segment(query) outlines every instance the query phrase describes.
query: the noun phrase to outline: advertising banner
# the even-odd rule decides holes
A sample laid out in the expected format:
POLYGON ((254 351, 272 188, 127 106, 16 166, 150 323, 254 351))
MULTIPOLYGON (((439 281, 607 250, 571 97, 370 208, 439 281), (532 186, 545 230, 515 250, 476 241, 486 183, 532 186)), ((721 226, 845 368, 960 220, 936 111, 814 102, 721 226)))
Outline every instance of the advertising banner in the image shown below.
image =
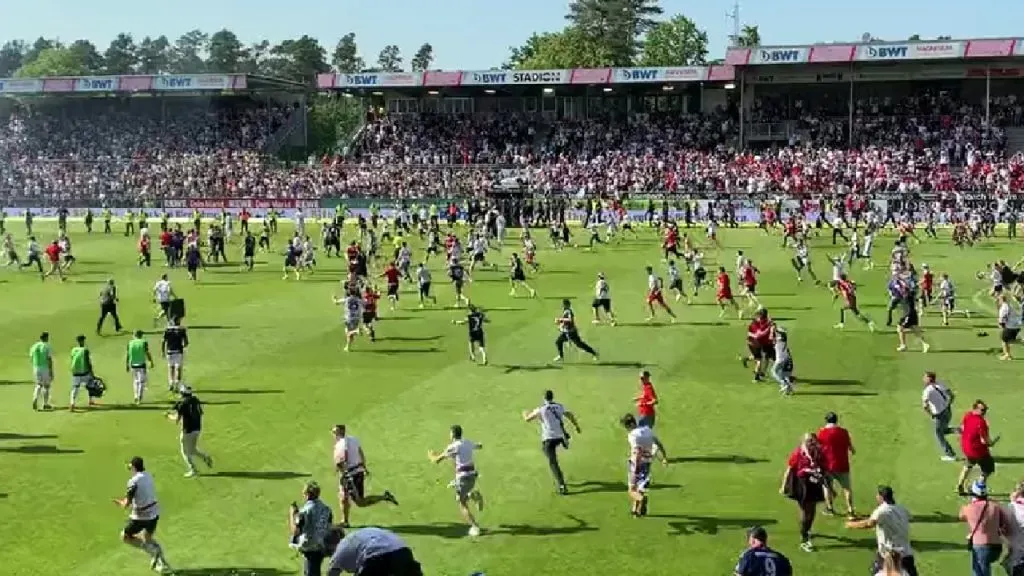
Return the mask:
POLYGON ((750 64, 768 65, 795 64, 804 63, 807 61, 808 47, 789 47, 787 48, 768 48, 754 49, 751 55, 750 64))
POLYGON ((53 93, 70 92, 74 90, 75 79, 71 78, 46 78, 43 82, 43 93, 53 93))
POLYGON ((154 90, 163 91, 213 90, 227 90, 231 88, 231 77, 227 75, 168 75, 164 76, 154 76, 152 86, 154 90))
POLYGON ((154 76, 141 75, 139 76, 122 76, 119 80, 119 89, 122 91, 134 92, 135 91, 147 91, 152 89, 154 76))
POLYGON ((571 70, 533 70, 529 71, 515 71, 510 73, 509 79, 509 84, 520 85, 562 84, 567 84, 571 74, 571 70))
POLYGON ((707 80, 710 81, 731 82, 735 80, 736 73, 734 65, 714 65, 709 68, 707 80))
POLYGON ((1013 55, 1016 41, 1012 39, 1005 39, 1001 40, 973 40, 968 42, 965 51, 965 58, 974 58, 1008 57, 1013 55))
POLYGON ((0 93, 15 94, 24 94, 41 92, 43 87, 43 79, 26 79, 6 78, 0 80, 0 93))
POLYGON ((600 69, 574 69, 571 73, 570 84, 606 84, 610 82, 612 74, 612 68, 602 68, 600 69))
POLYGON ((283 209, 294 209, 298 208, 309 209, 319 208, 319 201, 315 199, 266 199, 244 198, 203 198, 201 199, 167 199, 162 201, 164 207, 180 209, 184 208, 191 209, 240 209, 244 208, 252 210, 283 209))
POLYGON ((511 84, 512 71, 494 70, 487 71, 468 71, 462 72, 461 84, 465 86, 497 86, 511 84))
POLYGON ((336 75, 334 87, 345 88, 406 87, 420 86, 422 82, 422 73, 417 73, 398 72, 400 73, 376 73, 342 74, 336 75))
POLYGON ((657 83, 702 81, 708 79, 709 71, 707 67, 659 67, 655 68, 618 68, 614 70, 614 83, 657 83))
POLYGON ((852 61, 856 51, 856 46, 852 45, 816 45, 811 47, 808 59, 810 63, 843 63, 852 61))
POLYGON ((964 44, 959 42, 933 42, 931 43, 923 43, 862 45, 858 47, 856 59, 862 61, 922 60, 937 59, 949 59, 962 58, 964 54, 964 44))
POLYGON ((74 79, 74 85, 73 90, 76 92, 104 92, 117 91, 120 86, 119 76, 103 76, 101 77, 84 77, 74 79))
POLYGON ((1014 56, 1024 56, 1024 39, 1015 39, 1014 56))

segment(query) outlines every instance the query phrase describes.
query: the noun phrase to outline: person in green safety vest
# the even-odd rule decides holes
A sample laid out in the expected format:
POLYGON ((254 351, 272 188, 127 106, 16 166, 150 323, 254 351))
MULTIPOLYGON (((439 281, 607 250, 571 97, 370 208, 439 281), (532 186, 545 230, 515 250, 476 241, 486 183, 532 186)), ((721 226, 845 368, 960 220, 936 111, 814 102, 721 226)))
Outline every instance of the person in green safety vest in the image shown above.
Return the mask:
POLYGON ((128 342, 126 350, 126 371, 132 373, 134 398, 134 403, 138 405, 142 404, 144 391, 148 380, 148 368, 152 368, 154 364, 147 341, 143 338, 144 334, 142 330, 136 330, 132 339, 128 342))
MULTIPOLYGON (((69 411, 74 412, 76 407, 77 398, 81 389, 86 387, 90 384, 94 377, 93 368, 90 352, 86 346, 86 338, 83 334, 76 337, 77 345, 72 348, 70 355, 70 365, 72 380, 72 384, 70 398, 69 411)), ((91 407, 94 403, 91 396, 88 401, 91 407)))

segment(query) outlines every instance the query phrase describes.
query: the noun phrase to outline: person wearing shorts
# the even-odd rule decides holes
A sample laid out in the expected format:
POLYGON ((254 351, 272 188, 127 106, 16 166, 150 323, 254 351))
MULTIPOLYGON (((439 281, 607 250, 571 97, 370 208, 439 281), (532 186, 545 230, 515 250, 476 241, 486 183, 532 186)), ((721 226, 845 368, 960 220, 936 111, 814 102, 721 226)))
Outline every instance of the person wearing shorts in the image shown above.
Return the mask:
POLYGON ((473 458, 474 451, 482 449, 481 444, 463 438, 463 433, 461 425, 453 425, 450 430, 451 443, 440 453, 432 451, 428 452, 429 459, 436 464, 446 460, 452 460, 455 471, 455 476, 449 486, 455 490, 457 503, 461 514, 470 527, 468 534, 472 537, 478 536, 482 532, 476 520, 468 505, 470 501, 475 502, 479 511, 483 512, 484 506, 483 496, 476 488, 478 474, 473 458))
POLYGON ((49 332, 42 332, 39 340, 30 349, 29 355, 32 363, 35 387, 34 387, 32 407, 36 411, 39 407, 39 401, 43 400, 42 409, 47 410, 53 409, 50 403, 50 392, 53 379, 53 366, 52 353, 49 341, 49 332))

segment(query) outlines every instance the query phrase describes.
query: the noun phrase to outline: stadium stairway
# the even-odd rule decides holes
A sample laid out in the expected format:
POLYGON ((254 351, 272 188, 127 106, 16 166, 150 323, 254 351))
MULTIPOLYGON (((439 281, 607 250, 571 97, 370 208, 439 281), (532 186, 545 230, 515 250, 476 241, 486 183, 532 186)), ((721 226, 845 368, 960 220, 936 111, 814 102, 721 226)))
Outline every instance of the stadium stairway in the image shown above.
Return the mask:
POLYGON ((1017 152, 1024 151, 1024 128, 1017 127, 1006 128, 1007 148, 1007 153, 1011 155, 1017 152))
POLYGON ((301 130, 305 122, 305 116, 302 109, 295 109, 289 116, 285 122, 272 134, 267 139, 264 152, 273 155, 278 153, 285 145, 304 146, 305 142, 304 130, 301 130))

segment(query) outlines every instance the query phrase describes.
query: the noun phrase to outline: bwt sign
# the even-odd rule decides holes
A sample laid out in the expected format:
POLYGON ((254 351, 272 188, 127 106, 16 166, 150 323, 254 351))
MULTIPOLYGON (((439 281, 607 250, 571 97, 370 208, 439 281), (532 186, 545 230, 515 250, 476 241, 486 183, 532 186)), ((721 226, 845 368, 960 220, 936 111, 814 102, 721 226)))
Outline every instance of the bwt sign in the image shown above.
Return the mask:
POLYGON ((75 89, 77 91, 111 91, 115 89, 115 79, 111 78, 80 78, 76 80, 75 89))
POLYGON ((659 77, 659 69, 624 69, 619 71, 624 81, 644 81, 657 80, 659 77))
POLYGON ((378 75, 374 74, 368 74, 364 75, 360 74, 351 74, 345 76, 345 84, 351 86, 374 86, 378 85, 379 79, 378 75))
POLYGON ((483 73, 473 73, 471 77, 471 83, 476 84, 488 85, 495 84, 505 84, 508 80, 508 73, 500 72, 489 73, 485 72, 483 73))
POLYGON ((793 63, 798 62, 802 59, 802 54, 801 50, 795 49, 780 49, 776 50, 760 50, 760 63, 793 63))
POLYGON ((867 48, 867 56, 871 59, 903 59, 907 58, 909 51, 908 45, 900 45, 898 46, 880 46, 876 47, 872 46, 867 48))

